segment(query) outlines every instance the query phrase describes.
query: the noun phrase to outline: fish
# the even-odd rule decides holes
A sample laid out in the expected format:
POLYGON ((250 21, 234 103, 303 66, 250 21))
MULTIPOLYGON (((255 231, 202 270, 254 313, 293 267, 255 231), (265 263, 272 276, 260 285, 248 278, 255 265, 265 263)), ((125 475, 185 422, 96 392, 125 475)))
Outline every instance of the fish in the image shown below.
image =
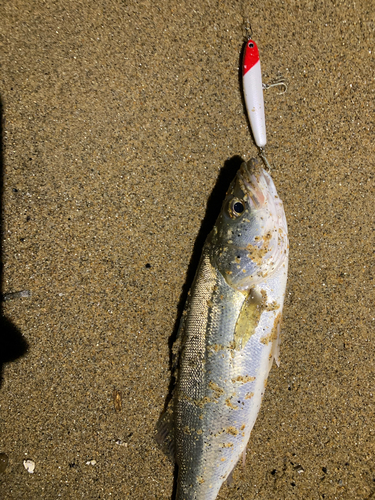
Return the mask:
POLYGON ((245 451, 261 405, 273 359, 279 364, 280 327, 287 280, 289 242, 284 209, 270 174, 263 169, 258 158, 243 163, 230 186, 216 222, 203 247, 200 262, 181 319, 177 337, 180 347, 176 384, 172 398, 158 425, 158 439, 164 441, 174 455, 178 470, 175 500, 213 500, 245 451))

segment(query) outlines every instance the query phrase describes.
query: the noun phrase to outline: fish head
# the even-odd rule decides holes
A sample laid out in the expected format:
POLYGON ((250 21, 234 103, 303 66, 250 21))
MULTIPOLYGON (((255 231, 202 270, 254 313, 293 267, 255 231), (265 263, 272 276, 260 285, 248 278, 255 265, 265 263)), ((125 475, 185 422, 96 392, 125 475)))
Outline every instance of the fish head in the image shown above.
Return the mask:
POLYGON ((211 234, 211 261, 223 276, 229 285, 238 290, 243 291, 250 289, 270 276, 283 264, 288 257, 288 246, 287 225, 282 201, 278 197, 275 186, 270 175, 263 169, 259 160, 253 159, 242 164, 228 191, 219 216, 211 234))

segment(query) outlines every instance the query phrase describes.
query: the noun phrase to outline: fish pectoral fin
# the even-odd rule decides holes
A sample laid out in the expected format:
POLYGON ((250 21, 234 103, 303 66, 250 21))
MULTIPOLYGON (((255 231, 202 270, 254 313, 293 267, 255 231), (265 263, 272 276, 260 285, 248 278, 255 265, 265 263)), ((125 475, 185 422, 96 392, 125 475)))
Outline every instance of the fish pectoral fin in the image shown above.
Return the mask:
POLYGON ((173 404, 173 397, 168 405, 166 410, 162 413, 156 425, 156 431, 155 439, 161 448, 165 455, 169 457, 174 464, 175 460, 175 446, 174 425, 173 412, 172 408, 173 404))
POLYGON ((281 324, 279 321, 276 327, 277 331, 277 335, 273 342, 272 347, 272 352, 271 350, 272 357, 275 361, 278 367, 280 367, 280 351, 281 335, 280 337, 281 329, 281 324))
POLYGON ((265 307, 263 296, 255 289, 251 289, 249 292, 247 297, 242 306, 236 325, 234 335, 235 348, 238 350, 242 350, 246 345, 250 338, 255 332, 257 326, 258 326, 260 318, 265 307))

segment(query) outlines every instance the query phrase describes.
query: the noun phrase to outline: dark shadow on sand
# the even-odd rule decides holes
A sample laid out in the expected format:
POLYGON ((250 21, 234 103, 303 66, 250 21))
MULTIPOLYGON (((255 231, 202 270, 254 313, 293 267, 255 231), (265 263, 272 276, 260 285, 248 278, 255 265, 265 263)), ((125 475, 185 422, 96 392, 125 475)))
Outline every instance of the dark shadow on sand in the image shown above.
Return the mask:
MULTIPOLYGON (((3 315, 3 295, 1 295, 0 308, 0 379, 0 388, 3 381, 3 367, 5 363, 14 361, 25 354, 28 349, 28 345, 19 329, 9 320, 3 315)), ((3 201, 4 179, 4 154, 3 125, 4 121, 3 110, 3 104, 0 97, 0 206, 2 214, 3 212, 3 201)), ((4 283, 3 276, 3 249, 0 244, 0 276, 2 292, 4 283)), ((1 217, 0 226, 1 234, 4 234, 4 225, 1 217)))

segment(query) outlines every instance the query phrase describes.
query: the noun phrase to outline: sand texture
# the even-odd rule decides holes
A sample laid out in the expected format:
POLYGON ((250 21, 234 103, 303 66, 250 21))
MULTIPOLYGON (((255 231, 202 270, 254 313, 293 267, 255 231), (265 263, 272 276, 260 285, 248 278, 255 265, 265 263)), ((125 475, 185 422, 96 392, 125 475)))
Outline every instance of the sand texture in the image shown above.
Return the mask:
POLYGON ((285 206, 290 238, 290 270, 284 314, 280 368, 272 367, 263 404, 249 442, 245 468, 236 467, 232 486, 223 485, 219 500, 369 500, 375 498, 375 453, 374 238, 375 9, 373 1, 200 1, 122 0, 89 2, 4 0, 0 6, 0 94, 2 102, 2 294, 30 290, 31 297, 13 298, 1 304, 6 320, 0 339, 1 382, 0 393, 0 498, 4 500, 105 499, 172 499, 173 466, 154 441, 154 428, 168 394, 170 379, 170 345, 203 242, 240 160, 257 155, 246 118, 240 89, 239 64, 243 40, 243 12, 249 18, 260 52, 264 82, 283 74, 290 86, 282 96, 276 87, 265 92, 268 158, 272 166, 272 176, 285 206))

